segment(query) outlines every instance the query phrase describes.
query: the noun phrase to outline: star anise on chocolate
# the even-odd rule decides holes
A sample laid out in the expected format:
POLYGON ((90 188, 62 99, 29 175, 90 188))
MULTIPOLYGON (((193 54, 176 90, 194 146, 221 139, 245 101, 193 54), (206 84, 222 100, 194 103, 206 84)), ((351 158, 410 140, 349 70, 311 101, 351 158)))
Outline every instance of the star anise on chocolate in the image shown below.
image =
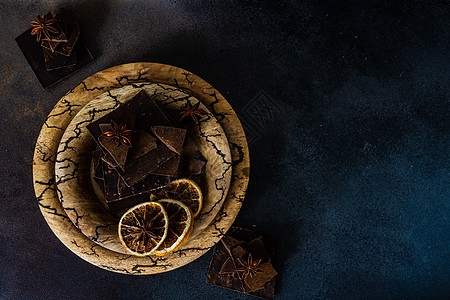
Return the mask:
POLYGON ((111 121, 111 130, 104 132, 102 135, 109 138, 116 139, 120 142, 118 143, 126 146, 131 147, 131 141, 126 137, 133 134, 134 130, 127 129, 127 124, 126 120, 121 122, 118 126, 112 119, 111 121))
POLYGON ((31 34, 37 36, 37 42, 41 41, 43 34, 47 39, 51 40, 50 33, 55 33, 55 34, 59 33, 58 29, 54 26, 57 21, 52 17, 51 13, 46 14, 48 15, 38 15, 36 21, 31 21, 31 24, 33 27, 31 34))
POLYGON ((179 121, 182 121, 186 119, 190 119, 196 123, 198 123, 201 118, 207 114, 203 109, 199 109, 200 102, 196 103, 198 104, 192 105, 188 100, 188 103, 186 107, 179 113, 179 121))
POLYGON ((237 258, 242 267, 234 269, 235 272, 242 273, 242 280, 243 280, 249 276, 252 277, 256 275, 257 273, 263 271, 258 267, 259 263, 260 265, 261 259, 254 261, 253 260, 251 252, 248 256, 248 257, 247 261, 244 260, 240 258, 237 258))

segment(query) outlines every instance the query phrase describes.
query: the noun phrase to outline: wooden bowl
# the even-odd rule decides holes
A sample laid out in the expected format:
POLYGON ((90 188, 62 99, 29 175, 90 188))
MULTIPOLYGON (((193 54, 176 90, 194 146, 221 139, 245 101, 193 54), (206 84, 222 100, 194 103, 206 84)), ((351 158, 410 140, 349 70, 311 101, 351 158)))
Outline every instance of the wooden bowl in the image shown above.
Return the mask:
POLYGON ((249 180, 250 163, 247 143, 243 129, 236 114, 230 105, 221 94, 203 79, 185 70, 171 66, 153 63, 131 63, 110 68, 99 72, 87 78, 61 98, 47 118, 42 128, 36 144, 33 162, 33 178, 36 197, 37 202, 45 219, 56 236, 73 252, 85 260, 99 267, 112 271, 127 274, 151 274, 169 271, 184 265, 196 259, 213 247, 227 231, 235 219, 242 205, 249 180), (211 224, 194 239, 187 242, 183 250, 177 250, 168 257, 136 257, 109 250, 92 241, 77 229, 60 204, 55 182, 55 169, 56 153, 63 134, 71 121, 80 110, 93 99, 105 92, 129 84, 138 87, 143 82, 154 82, 167 84, 180 88, 200 101, 212 112, 222 127, 228 139, 233 162, 232 179, 229 191, 221 209, 211 224), (199 247, 190 247, 195 244, 199 247))

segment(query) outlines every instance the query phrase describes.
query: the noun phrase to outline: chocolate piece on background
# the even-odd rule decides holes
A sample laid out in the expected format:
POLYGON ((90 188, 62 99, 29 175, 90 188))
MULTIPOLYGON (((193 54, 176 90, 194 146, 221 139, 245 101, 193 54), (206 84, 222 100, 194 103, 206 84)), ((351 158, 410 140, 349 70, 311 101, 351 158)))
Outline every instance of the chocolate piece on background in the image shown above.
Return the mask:
POLYGON ((112 129, 111 124, 112 123, 101 123, 103 124, 99 124, 99 127, 102 134, 112 129))
POLYGON ((154 135, 160 140, 172 151, 180 155, 182 152, 187 130, 185 129, 166 126, 152 126, 151 129, 154 135))
POLYGON ((50 39, 48 38, 44 35, 42 35, 42 37, 41 41, 61 42, 67 42, 68 40, 67 36, 66 35, 63 30, 59 24, 55 23, 55 24, 54 28, 58 30, 58 33, 53 33, 49 32, 50 38, 50 39))
POLYGON ((170 177, 166 176, 161 176, 151 174, 138 183, 130 187, 127 186, 124 181, 120 178, 119 183, 118 181, 119 187, 118 185, 119 191, 119 199, 120 201, 131 196, 144 193, 153 191, 160 188, 167 186, 170 181, 170 177))
POLYGON ((180 174, 191 175, 199 175, 203 173, 204 173, 204 167, 206 163, 205 161, 198 158, 194 156, 188 155, 182 155, 181 157, 179 171, 180 174))
POLYGON ((144 90, 141 91, 132 99, 138 103, 142 103, 146 104, 138 111, 136 118, 136 122, 135 127, 142 129, 148 132, 151 132, 151 126, 161 125, 162 126, 171 126, 170 121, 157 104, 144 90))
POLYGON ((55 13, 55 17, 61 24, 61 26, 65 31, 67 38, 67 42, 61 44, 56 48, 56 52, 62 55, 66 56, 70 56, 77 42, 80 35, 80 30, 78 22, 76 17, 74 13, 63 9, 58 9, 55 13))
POLYGON ((49 49, 43 48, 43 52, 44 56, 46 70, 49 71, 55 70, 63 68, 73 68, 76 64, 76 53, 74 53, 70 56, 64 56, 56 53, 52 53, 49 49))
POLYGON ((265 263, 258 265, 258 268, 262 271, 258 272, 254 277, 249 276, 244 279, 244 281, 246 285, 250 290, 250 291, 254 292, 265 288, 265 284, 274 278, 277 274, 276 270, 273 267, 271 263, 265 263))
POLYGON ((244 259, 244 258, 248 252, 246 249, 239 245, 232 248, 231 247, 231 251, 232 255, 235 260, 238 258, 244 259))
MULTIPOLYGON (((126 163, 128 152, 131 147, 125 145, 116 137, 107 137, 103 135, 107 130, 112 130, 110 123, 114 120, 119 129, 123 121, 127 123, 126 129, 133 129, 135 120, 135 115, 129 115, 126 119, 122 120, 116 120, 112 119, 109 123, 102 123, 98 125, 102 134, 98 136, 98 142, 102 147, 102 148, 108 152, 120 168, 124 169, 126 163)), ((131 135, 126 137, 133 143, 133 136, 131 135)), ((112 164, 112 162, 108 159, 106 160, 112 164)))
POLYGON ((228 235, 225 235, 221 240, 222 243, 226 243, 227 245, 230 249, 236 246, 241 245, 245 243, 232 237, 228 235))
MULTIPOLYGON (((124 168, 129 147, 125 145, 122 144, 118 139, 105 137, 106 136, 99 136, 98 140, 101 146, 107 151, 110 156, 111 157, 112 157, 119 167, 124 168)), ((113 164, 113 162, 110 163, 113 164)))
POLYGON ((135 195, 134 196, 126 198, 121 201, 117 201, 111 202, 107 204, 109 210, 111 214, 119 218, 130 208, 138 204, 149 201, 150 194, 146 193, 135 195))
POLYGON ((152 150, 156 149, 157 145, 155 137, 149 133, 143 130, 136 128, 136 131, 133 136, 133 141, 131 149, 129 150, 128 157, 127 159, 130 161, 140 157, 146 154, 152 150))
POLYGON ((228 274, 235 277, 236 273, 236 271, 235 271, 237 267, 236 266, 233 262, 232 258, 230 257, 226 259, 226 260, 223 264, 219 272, 220 275, 228 274))
POLYGON ((53 42, 49 41, 45 40, 47 41, 42 41, 41 43, 41 47, 44 47, 42 48, 47 49, 51 51, 51 53, 54 53, 56 49, 60 43, 61 42, 53 42))
POLYGON ((100 149, 97 149, 93 151, 92 156, 92 161, 94 170, 94 174, 93 177, 96 182, 102 189, 102 191, 104 187, 103 166, 102 168, 103 163, 102 162, 101 157, 103 153, 100 149))
POLYGON ((233 226, 228 230, 227 235, 239 240, 243 241, 247 243, 258 237, 260 238, 263 244, 271 259, 276 255, 278 242, 277 239, 268 236, 262 235, 257 231, 237 226, 233 226))
POLYGON ((160 168, 158 168, 151 172, 151 174, 169 176, 175 176, 176 173, 179 168, 180 156, 178 155, 174 155, 174 156, 161 165, 160 168))
POLYGON ((71 68, 62 68, 49 71, 46 70, 45 62, 42 48, 36 40, 35 36, 31 35, 31 28, 16 38, 16 41, 20 49, 25 57, 38 80, 43 88, 45 89, 62 80, 71 74, 92 62, 94 60, 91 54, 80 37, 74 48, 73 52, 76 53, 76 65, 71 68))
POLYGON ((103 154, 101 150, 99 149, 97 149, 92 152, 92 161, 94 169, 94 178, 95 178, 103 179, 103 171, 100 172, 102 164, 101 158, 103 154))
POLYGON ((245 248, 251 253, 252 253, 253 260, 255 260, 262 259, 262 263, 269 262, 271 261, 270 257, 267 251, 266 250, 261 237, 258 237, 245 244, 245 248))
POLYGON ((111 168, 105 163, 103 161, 104 175, 104 184, 105 198, 107 203, 119 201, 123 201, 130 197, 155 190, 161 188, 165 186, 170 182, 170 178, 163 176, 151 175, 147 177, 139 183, 131 187, 129 187, 121 183, 122 179, 118 173, 115 169, 111 168))
POLYGON ((175 153, 168 148, 161 142, 157 139, 157 148, 138 158, 132 161, 127 162, 125 166, 125 171, 118 169, 119 174, 124 180, 128 186, 132 186, 146 177, 153 172, 159 169, 159 171, 163 170, 162 167, 163 164, 176 155, 175 153))
POLYGON ((105 162, 112 168, 117 168, 119 166, 117 162, 114 159, 109 152, 105 152, 107 153, 104 153, 101 159, 105 162))
MULTIPOLYGON (((52 52, 53 54, 60 44, 64 43, 65 42, 52 41, 46 40, 42 40, 41 45, 41 47, 46 48, 52 52)), ((63 31, 66 35, 66 37, 68 33, 67 29, 68 25, 67 26, 68 20, 64 19, 63 20, 59 19, 57 19, 58 24, 63 31)))

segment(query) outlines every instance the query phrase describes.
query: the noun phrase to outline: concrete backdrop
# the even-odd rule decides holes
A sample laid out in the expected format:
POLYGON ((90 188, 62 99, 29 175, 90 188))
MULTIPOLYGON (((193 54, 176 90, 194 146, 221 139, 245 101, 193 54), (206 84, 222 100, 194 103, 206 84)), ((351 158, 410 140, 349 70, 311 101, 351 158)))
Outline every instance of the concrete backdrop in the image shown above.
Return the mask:
POLYGON ((251 181, 243 207, 235 223, 280 238, 275 266, 279 272, 276 297, 280 299, 310 298, 444 298, 450 294, 450 192, 449 133, 450 63, 449 6, 447 1, 177 1, 26 1, 8 0, 0 3, 0 129, 0 299, 248 299, 244 295, 209 285, 205 281, 212 250, 186 267, 160 275, 135 277, 108 272, 87 263, 69 251, 53 234, 41 215, 34 197, 32 178, 32 160, 34 145, 43 122, 59 98, 85 78, 98 71, 118 64, 140 61, 166 63, 187 69, 211 83, 227 98, 243 121, 251 144, 251 181), (96 58, 95 62, 52 88, 43 91, 14 40, 36 15, 59 7, 71 8, 77 15, 88 46, 96 58))

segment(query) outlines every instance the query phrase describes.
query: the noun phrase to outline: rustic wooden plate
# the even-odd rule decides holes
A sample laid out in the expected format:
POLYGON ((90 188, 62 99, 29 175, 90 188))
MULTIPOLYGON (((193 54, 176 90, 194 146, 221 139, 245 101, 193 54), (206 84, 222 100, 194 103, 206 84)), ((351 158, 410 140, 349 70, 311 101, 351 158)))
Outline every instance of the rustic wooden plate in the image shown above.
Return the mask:
MULTIPOLYGON (((129 85, 106 92, 97 97, 81 109, 69 124, 60 142, 56 158, 55 171, 55 176, 59 199, 63 208, 76 227, 90 239, 103 247, 121 253, 128 254, 120 242, 117 231, 119 219, 110 214, 101 203, 93 191, 90 178, 90 156, 95 147, 95 143, 86 126, 116 109, 120 103, 126 103, 143 89, 166 111, 178 111, 186 106, 188 102, 194 105, 200 101, 174 86, 156 83, 141 84, 139 88, 129 85)), ((202 183, 204 198, 203 208, 194 223, 194 228, 189 239, 193 239, 211 223, 219 211, 227 194, 231 179, 232 171, 231 153, 225 133, 219 123, 201 102, 199 106, 209 114, 189 131, 189 140, 192 148, 200 152, 207 161, 204 179, 202 183)))
POLYGON ((33 162, 33 178, 36 197, 37 202, 45 219, 56 236, 73 252, 85 260, 99 267, 116 272, 127 274, 151 274, 169 271, 184 265, 196 259, 213 247, 227 231, 235 219, 242 205, 249 180, 250 163, 247 143, 243 129, 236 114, 230 105, 220 93, 209 84, 199 77, 185 70, 171 66, 153 63, 131 63, 110 68, 99 72, 89 77, 67 93, 56 105, 45 121, 36 144, 33 162), (63 133, 76 114, 90 101, 99 95, 109 90, 129 84, 139 88, 140 82, 157 82, 171 85, 182 89, 199 100, 213 113, 225 132, 229 143, 233 161, 232 180, 229 191, 221 210, 211 224, 199 235, 185 244, 185 249, 171 253, 171 257, 136 257, 109 250, 95 243, 78 230, 67 215, 59 202, 55 181, 55 164, 57 150, 63 133), (199 247, 190 247, 195 243, 199 247))

